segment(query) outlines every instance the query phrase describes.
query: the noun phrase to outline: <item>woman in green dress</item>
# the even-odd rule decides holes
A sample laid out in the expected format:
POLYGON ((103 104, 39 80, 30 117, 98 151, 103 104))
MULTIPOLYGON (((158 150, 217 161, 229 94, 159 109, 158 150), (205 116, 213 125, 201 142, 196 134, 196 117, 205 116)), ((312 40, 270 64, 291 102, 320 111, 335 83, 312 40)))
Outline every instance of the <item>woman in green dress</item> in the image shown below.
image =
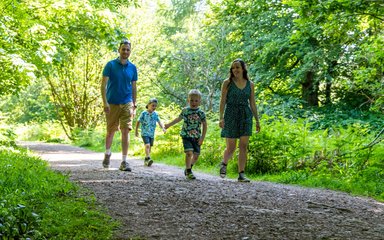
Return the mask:
POLYGON ((221 137, 226 138, 226 148, 223 155, 223 160, 220 167, 220 176, 224 178, 226 174, 226 169, 229 158, 231 159, 235 151, 237 143, 237 139, 239 139, 239 146, 238 169, 239 174, 238 181, 241 182, 249 182, 249 179, 245 178, 244 172, 247 159, 247 150, 249 138, 252 134, 252 124, 253 116, 256 120, 256 133, 260 131, 260 126, 257 109, 255 102, 254 83, 250 81, 247 72, 246 66, 244 61, 240 59, 237 59, 232 62, 230 70, 230 77, 223 82, 221 91, 220 110, 220 120, 219 125, 222 129, 221 133, 221 137))

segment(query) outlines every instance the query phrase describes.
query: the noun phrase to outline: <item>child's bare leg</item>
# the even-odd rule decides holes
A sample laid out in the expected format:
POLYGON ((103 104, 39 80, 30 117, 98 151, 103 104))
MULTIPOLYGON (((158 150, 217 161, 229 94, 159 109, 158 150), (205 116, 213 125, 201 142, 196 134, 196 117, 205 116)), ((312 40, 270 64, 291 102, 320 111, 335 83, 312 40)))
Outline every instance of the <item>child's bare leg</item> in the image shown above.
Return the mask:
POLYGON ((192 151, 188 151, 184 153, 186 154, 186 156, 185 160, 186 164, 186 169, 191 169, 191 164, 193 160, 193 153, 192 151))
POLYGON ((193 157, 191 162, 191 166, 194 165, 197 161, 199 157, 199 154, 193 153, 193 157))
POLYGON ((146 158, 150 157, 150 154, 151 148, 150 144, 145 144, 145 150, 146 158))
POLYGON ((192 169, 191 163, 192 163, 194 159, 194 155, 192 151, 187 151, 186 154, 186 168, 184 172, 184 173, 187 178, 187 179, 192 180, 197 178, 193 175, 192 171, 191 167, 192 169))

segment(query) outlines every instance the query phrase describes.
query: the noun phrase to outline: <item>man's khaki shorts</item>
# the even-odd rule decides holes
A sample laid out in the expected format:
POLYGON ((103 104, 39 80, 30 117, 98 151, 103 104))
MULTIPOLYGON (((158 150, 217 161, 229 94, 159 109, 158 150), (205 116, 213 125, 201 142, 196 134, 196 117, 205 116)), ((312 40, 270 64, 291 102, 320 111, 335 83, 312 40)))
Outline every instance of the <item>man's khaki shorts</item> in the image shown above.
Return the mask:
POLYGON ((130 103, 124 104, 110 104, 110 110, 109 114, 106 114, 107 128, 107 132, 118 131, 119 129, 124 129, 129 128, 127 129, 132 130, 132 117, 131 113, 133 105, 131 101, 130 103))

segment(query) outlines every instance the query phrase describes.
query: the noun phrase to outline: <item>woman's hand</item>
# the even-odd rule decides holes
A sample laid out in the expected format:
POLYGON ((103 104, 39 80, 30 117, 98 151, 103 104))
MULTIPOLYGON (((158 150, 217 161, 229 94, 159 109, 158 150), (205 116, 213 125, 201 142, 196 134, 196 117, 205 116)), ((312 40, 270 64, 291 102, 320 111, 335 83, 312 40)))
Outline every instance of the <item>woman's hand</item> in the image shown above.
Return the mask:
POLYGON ((261 129, 260 127, 260 123, 258 120, 256 123, 256 133, 259 133, 261 129))
POLYGON ((219 126, 220 128, 224 128, 225 123, 224 120, 225 119, 221 119, 219 122, 219 126))

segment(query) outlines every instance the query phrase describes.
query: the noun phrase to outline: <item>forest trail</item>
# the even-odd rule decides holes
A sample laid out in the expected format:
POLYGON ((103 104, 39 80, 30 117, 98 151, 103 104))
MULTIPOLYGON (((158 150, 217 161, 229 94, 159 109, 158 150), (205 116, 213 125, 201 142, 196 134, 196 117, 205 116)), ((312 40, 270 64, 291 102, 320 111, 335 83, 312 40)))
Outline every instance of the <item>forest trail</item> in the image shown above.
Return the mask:
POLYGON ((113 152, 110 170, 102 169, 103 153, 97 153, 80 148, 62 144, 52 144, 32 142, 20 142, 19 145, 34 151, 54 169, 69 174, 71 180, 92 191, 100 204, 104 206, 112 217, 122 222, 121 228, 116 231, 114 239, 253 239, 384 239, 384 204, 368 198, 350 196, 346 193, 263 182, 239 183, 235 181, 196 172, 197 180, 189 181, 184 178, 182 169, 157 163, 150 167, 143 167, 143 160, 129 159, 133 172, 122 172, 118 170, 121 154, 113 152))

